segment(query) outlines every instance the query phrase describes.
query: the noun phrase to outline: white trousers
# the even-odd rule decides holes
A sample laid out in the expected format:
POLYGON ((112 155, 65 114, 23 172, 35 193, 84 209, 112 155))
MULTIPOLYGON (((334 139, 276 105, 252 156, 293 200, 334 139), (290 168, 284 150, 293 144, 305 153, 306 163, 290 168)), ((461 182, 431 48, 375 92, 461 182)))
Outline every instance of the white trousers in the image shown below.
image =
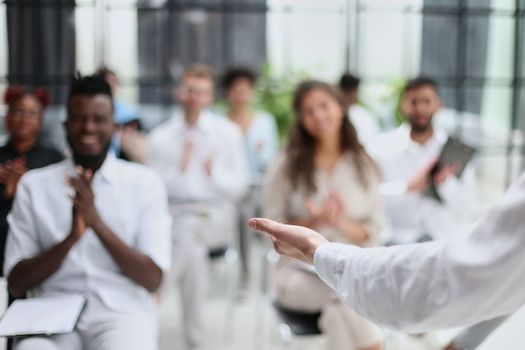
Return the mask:
POLYGON ((209 249, 233 245, 236 230, 237 216, 235 207, 227 203, 217 204, 194 204, 173 206, 171 210, 173 219, 173 250, 172 277, 180 291, 183 322, 183 329, 186 345, 190 349, 204 346, 207 336, 204 325, 204 310, 209 281, 209 249))
POLYGON ((158 349, 158 317, 155 311, 147 312, 119 313, 107 309, 97 297, 89 297, 73 333, 48 336, 33 336, 16 340, 14 350, 114 350, 118 349, 135 350, 153 350, 158 349))
POLYGON ((341 302, 335 293, 315 274, 301 270, 291 264, 284 263, 278 267, 276 278, 276 298, 280 304, 292 310, 307 312, 321 312, 319 326, 328 339, 328 350, 355 350, 368 348, 380 344, 383 339, 383 334, 380 328, 357 314, 349 307, 341 302))

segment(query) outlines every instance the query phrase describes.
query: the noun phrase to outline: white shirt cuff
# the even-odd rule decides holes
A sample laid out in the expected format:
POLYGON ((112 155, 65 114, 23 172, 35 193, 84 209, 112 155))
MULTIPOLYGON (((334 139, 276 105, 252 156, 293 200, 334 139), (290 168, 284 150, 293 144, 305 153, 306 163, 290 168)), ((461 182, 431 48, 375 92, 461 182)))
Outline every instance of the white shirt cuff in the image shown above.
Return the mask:
POLYGON ((449 178, 437 187, 437 189, 440 195, 446 200, 454 200, 455 196, 461 195, 461 187, 460 180, 455 176, 450 176, 449 178))
POLYGON ((324 243, 315 250, 313 262, 316 272, 321 279, 332 288, 336 289, 339 281, 344 273, 345 268, 348 264, 354 255, 361 251, 361 248, 352 245, 337 243, 324 243))

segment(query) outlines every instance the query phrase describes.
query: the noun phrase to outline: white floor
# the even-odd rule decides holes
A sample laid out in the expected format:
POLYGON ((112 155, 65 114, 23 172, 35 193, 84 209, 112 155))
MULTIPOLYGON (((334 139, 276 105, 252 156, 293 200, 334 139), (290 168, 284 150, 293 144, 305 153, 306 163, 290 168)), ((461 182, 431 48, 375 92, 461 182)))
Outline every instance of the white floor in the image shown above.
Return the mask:
MULTIPOLYGON (((233 298, 225 296, 224 274, 227 270, 220 264, 214 266, 212 285, 206 310, 206 322, 208 334, 206 334, 207 344, 206 350, 271 350, 283 348, 279 339, 278 324, 269 301, 269 297, 262 290, 261 284, 262 258, 262 249, 254 249, 252 256, 252 279, 246 294, 242 298, 235 294, 233 298)), ((161 330, 160 339, 160 350, 184 350, 181 334, 180 306, 178 302, 176 291, 172 289, 166 292, 162 298, 160 306, 160 318, 161 330)), ((525 350, 525 307, 514 315, 488 338, 478 350, 525 350)), ((292 349, 297 350, 325 350, 323 337, 297 339, 294 343, 292 349)), ((411 341, 395 347, 388 347, 387 350, 428 350, 419 343, 411 341)), ((453 336, 454 330, 437 332, 438 339, 445 342, 453 336)), ((5 280, 0 279, 0 310, 4 309, 3 301, 6 299, 2 293, 5 289, 5 280)), ((4 350, 4 339, 0 339, 0 350, 4 350)))

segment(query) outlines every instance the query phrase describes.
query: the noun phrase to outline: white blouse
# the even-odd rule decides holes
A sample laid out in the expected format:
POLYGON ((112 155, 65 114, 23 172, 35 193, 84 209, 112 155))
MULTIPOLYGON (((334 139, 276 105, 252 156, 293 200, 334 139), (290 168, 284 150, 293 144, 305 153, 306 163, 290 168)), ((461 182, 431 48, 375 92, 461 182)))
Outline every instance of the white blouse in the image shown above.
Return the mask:
MULTIPOLYGON (((284 156, 278 157, 269 169, 263 188, 263 208, 265 217, 284 222, 300 219, 305 219, 309 217, 305 204, 309 199, 321 205, 333 190, 341 196, 345 206, 344 213, 346 218, 364 226, 369 235, 369 240, 365 245, 370 246, 376 243, 382 226, 383 220, 381 205, 381 199, 378 191, 379 181, 378 175, 371 168, 365 171, 368 187, 367 189, 361 184, 355 163, 352 155, 344 155, 338 160, 333 171, 329 174, 319 169, 315 171, 314 180, 317 189, 316 193, 309 193, 304 186, 294 189, 291 184, 286 173, 284 156)), ((318 230, 329 240, 335 242, 352 243, 347 236, 332 227, 323 227, 318 230)))

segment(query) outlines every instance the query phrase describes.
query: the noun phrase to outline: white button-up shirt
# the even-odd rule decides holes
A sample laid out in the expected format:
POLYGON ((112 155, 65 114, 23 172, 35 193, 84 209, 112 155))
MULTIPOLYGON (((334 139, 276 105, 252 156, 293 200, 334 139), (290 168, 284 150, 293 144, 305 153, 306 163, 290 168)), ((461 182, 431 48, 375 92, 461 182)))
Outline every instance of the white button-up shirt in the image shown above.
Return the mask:
POLYGON ((368 145, 367 149, 380 166, 383 176, 384 182, 381 187, 388 221, 390 240, 397 244, 415 243, 421 236, 428 235, 435 239, 446 239, 450 231, 468 219, 474 210, 477 198, 477 181, 473 164, 469 164, 459 179, 452 175, 443 183, 436 188, 443 201, 442 203, 421 193, 411 192, 406 191, 408 181, 433 160, 437 159, 447 139, 446 133, 440 130, 435 130, 434 135, 424 144, 420 144, 413 141, 410 136, 410 127, 405 124, 395 130, 378 136, 368 145))
POLYGON ((352 104, 348 109, 349 117, 357 132, 359 140, 362 144, 366 144, 369 142, 380 133, 380 129, 378 121, 376 117, 368 110, 362 106, 358 104, 352 104))
POLYGON ((228 200, 234 201, 242 197, 248 187, 249 179, 243 137, 239 127, 229 120, 206 111, 201 114, 196 124, 190 127, 186 122, 181 111, 177 111, 171 119, 151 132, 149 139, 150 146, 148 164, 160 173, 167 187, 171 204, 200 201, 228 200), (186 142, 191 142, 193 146, 192 156, 187 168, 183 171, 180 166, 186 142), (205 164, 210 158, 212 162, 211 177, 205 171, 205 164))
MULTIPOLYGON (((148 256, 165 272, 169 269, 171 262, 171 219, 169 214, 165 189, 159 176, 144 166, 119 160, 109 154, 102 167, 95 173, 92 184, 95 195, 95 204, 101 218, 121 240, 131 247, 148 256)), ((28 172, 20 181, 12 210, 8 217, 10 231, 8 236, 4 267, 6 277, 21 260, 34 257, 51 248, 62 241, 70 234, 72 226, 72 202, 68 195, 72 194, 72 189, 65 184, 65 175, 75 176, 74 163, 69 159, 60 163, 28 172)), ((154 305, 150 293, 121 272, 117 264, 90 227, 68 253, 59 269, 34 290, 37 296, 59 293, 92 294, 98 296, 107 307, 116 311, 152 310, 154 305)))
POLYGON ((362 315, 379 324, 396 329, 418 332, 472 324, 513 312, 525 303, 525 292, 523 284, 525 280, 525 174, 509 190, 502 200, 493 207, 484 218, 468 230, 445 242, 433 242, 384 248, 372 248, 364 249, 353 246, 331 243, 321 245, 315 252, 314 265, 319 276, 338 293, 340 297, 362 315))

